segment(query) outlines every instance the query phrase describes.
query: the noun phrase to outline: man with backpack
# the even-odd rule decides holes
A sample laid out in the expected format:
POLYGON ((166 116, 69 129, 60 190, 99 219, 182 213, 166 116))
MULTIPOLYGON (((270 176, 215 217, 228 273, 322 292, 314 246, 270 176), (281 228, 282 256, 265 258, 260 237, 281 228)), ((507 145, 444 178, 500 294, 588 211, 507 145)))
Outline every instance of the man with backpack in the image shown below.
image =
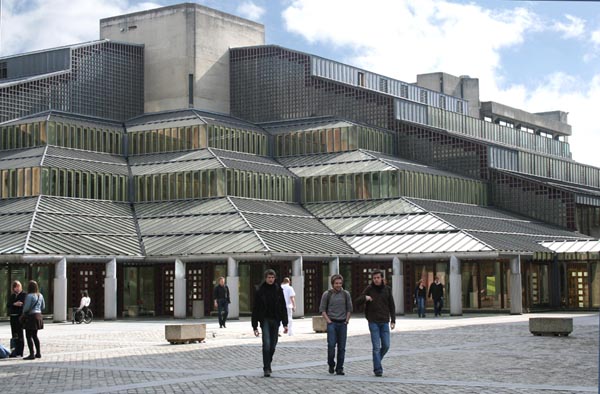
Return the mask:
POLYGON ((344 364, 347 335, 347 326, 349 322, 352 311, 352 303, 350 293, 343 289, 343 276, 335 274, 331 278, 332 289, 324 292, 322 296, 319 310, 327 322, 328 365, 330 374, 345 375, 344 368, 344 364), (337 364, 336 366, 335 351, 337 345, 337 364))

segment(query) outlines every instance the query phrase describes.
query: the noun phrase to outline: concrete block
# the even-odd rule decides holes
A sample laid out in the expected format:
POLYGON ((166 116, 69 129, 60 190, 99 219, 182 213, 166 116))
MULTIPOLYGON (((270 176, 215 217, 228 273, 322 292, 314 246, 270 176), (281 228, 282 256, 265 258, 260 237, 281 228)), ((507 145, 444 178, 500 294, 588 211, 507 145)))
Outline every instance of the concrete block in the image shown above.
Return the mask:
POLYGON ((183 343, 202 342, 206 337, 206 324, 202 323, 196 324, 169 325, 165 325, 165 336, 166 340, 172 344, 179 343, 183 343))
POLYGON ((313 316, 312 320, 313 330, 318 333, 323 333, 327 332, 327 323, 324 317, 322 316, 313 316))
POLYGON ((546 336, 568 336, 573 330, 573 318, 540 317, 538 318, 529 318, 529 329, 532 334, 539 336, 543 335, 546 336))

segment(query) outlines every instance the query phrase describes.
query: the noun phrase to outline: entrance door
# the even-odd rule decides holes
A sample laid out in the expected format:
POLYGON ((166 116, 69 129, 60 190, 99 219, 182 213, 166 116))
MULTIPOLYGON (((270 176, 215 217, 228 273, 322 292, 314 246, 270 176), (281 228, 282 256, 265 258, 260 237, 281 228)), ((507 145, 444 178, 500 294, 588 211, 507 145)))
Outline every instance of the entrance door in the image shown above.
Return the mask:
POLYGON ((75 263, 67 265, 67 272, 69 291, 68 302, 69 312, 71 307, 79 307, 82 293, 86 289, 91 300, 90 308, 93 312, 95 317, 100 318, 104 317, 104 290, 105 264, 75 263))
POLYGON ((589 296, 588 275, 587 264, 567 264, 567 275, 568 307, 573 308, 589 308, 589 296))

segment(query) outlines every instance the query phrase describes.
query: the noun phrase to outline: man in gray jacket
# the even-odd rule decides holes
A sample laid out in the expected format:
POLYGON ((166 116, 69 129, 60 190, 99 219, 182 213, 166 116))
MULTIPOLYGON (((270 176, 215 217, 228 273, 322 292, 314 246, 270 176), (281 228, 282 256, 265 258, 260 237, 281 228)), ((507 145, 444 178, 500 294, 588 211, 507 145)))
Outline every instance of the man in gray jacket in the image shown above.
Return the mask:
POLYGON ((331 278, 332 289, 324 292, 322 296, 319 310, 327 322, 328 363, 330 374, 345 375, 343 365, 344 367, 345 352, 347 336, 347 326, 349 322, 352 311, 352 302, 349 292, 343 289, 343 276, 334 274, 331 278), (337 345, 337 364, 336 366, 335 351, 337 345))

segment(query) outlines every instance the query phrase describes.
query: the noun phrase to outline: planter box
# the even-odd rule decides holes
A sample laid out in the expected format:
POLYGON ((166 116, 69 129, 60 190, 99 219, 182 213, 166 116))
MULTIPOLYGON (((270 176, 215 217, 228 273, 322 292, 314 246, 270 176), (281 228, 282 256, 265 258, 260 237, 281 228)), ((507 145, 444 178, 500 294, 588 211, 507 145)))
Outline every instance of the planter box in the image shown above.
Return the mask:
POLYGON ((323 333, 327 332, 327 323, 324 317, 322 316, 313 316, 312 321, 313 330, 318 333, 323 333))
POLYGON ((165 325, 165 336, 166 340, 172 344, 181 343, 185 343, 202 342, 206 337, 206 324, 202 323, 196 324, 169 325, 165 325))
POLYGON ((529 329, 532 334, 539 336, 543 335, 546 336, 568 336, 573 330, 573 322, 572 318, 540 317, 542 318, 529 318, 529 329))

